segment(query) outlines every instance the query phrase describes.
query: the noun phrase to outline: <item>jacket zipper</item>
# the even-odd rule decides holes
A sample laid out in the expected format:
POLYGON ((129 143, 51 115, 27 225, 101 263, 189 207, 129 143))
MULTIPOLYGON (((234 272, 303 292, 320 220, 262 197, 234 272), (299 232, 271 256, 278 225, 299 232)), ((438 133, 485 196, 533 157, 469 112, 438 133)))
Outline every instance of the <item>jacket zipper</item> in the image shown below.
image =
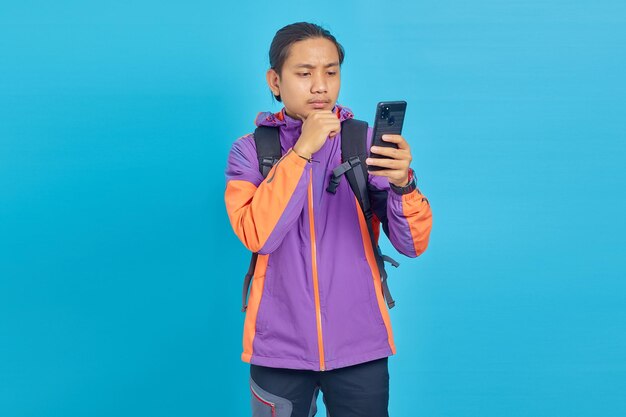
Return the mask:
POLYGON ((312 268, 315 302, 316 314, 316 318, 318 337, 318 344, 319 354, 320 370, 325 371, 323 338, 322 331, 322 323, 320 301, 317 268, 317 257, 313 209, 313 187, 312 183, 313 179, 313 169, 311 166, 310 170, 309 193, 309 218, 312 249, 312 268))

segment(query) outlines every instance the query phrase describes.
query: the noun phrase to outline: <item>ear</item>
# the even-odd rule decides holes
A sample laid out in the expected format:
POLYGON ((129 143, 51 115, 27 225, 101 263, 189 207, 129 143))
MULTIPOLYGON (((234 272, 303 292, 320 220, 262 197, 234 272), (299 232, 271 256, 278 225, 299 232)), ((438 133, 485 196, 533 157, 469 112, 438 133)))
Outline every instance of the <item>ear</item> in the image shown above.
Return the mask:
POLYGON ((280 94, 280 86, 279 88, 280 77, 276 71, 274 69, 270 68, 267 72, 266 74, 266 78, 268 85, 274 96, 279 96, 280 94))

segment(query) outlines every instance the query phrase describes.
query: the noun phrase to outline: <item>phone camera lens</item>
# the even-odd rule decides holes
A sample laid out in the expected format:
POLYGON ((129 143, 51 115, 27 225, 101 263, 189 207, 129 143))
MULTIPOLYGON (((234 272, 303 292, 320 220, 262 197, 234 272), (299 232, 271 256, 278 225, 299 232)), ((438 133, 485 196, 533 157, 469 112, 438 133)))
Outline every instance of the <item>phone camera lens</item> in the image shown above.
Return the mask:
POLYGON ((389 117, 390 110, 389 107, 384 107, 381 112, 381 119, 387 119, 385 118, 389 117))

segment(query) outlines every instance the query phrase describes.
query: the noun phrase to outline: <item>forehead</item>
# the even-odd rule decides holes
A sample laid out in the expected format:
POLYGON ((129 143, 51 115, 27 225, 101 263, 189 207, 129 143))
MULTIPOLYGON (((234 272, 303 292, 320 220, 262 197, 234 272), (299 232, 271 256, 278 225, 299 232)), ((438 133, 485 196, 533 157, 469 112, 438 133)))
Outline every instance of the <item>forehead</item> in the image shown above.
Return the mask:
POLYGON ((339 56, 337 48, 333 42, 325 38, 312 38, 296 42, 291 45, 287 58, 284 65, 293 66, 301 64, 322 65, 322 66, 330 63, 339 61, 339 56))

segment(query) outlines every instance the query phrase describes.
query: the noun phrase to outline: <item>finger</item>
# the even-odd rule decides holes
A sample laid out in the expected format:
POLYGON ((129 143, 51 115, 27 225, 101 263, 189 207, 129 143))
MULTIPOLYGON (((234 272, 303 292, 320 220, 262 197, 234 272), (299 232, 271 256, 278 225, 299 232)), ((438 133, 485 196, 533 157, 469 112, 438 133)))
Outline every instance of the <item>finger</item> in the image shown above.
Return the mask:
POLYGON ((334 118, 336 119, 327 119, 321 120, 321 122, 325 128, 333 131, 337 131, 341 130, 341 123, 338 119, 334 118))
POLYGON ((374 171, 368 170, 368 173, 374 176, 380 176, 384 177, 391 178, 395 177, 397 174, 397 170, 378 170, 374 171))
POLYGON ((407 141, 400 135, 383 134, 382 138, 384 141, 397 144, 399 149, 406 149, 408 150, 410 148, 407 141))
POLYGON ((366 164, 369 165, 373 165, 382 167, 386 168, 397 169, 401 169, 403 168, 403 164, 397 160, 391 159, 371 158, 367 158, 366 160, 366 164))
POLYGON ((326 114, 327 113, 321 114, 321 113, 317 115, 319 120, 326 121, 340 122, 339 120, 334 113, 330 113, 326 114))
POLYGON ((395 148, 390 148, 382 146, 372 146, 370 149, 372 153, 379 155, 386 156, 399 160, 405 159, 406 160, 410 159, 410 154, 404 150, 400 150, 395 148))
POLYGON ((326 125, 335 126, 340 126, 341 124, 340 120, 335 118, 334 116, 329 116, 331 117, 323 117, 319 119, 320 122, 326 125))
POLYGON ((334 112, 333 114, 330 110, 312 110, 308 115, 309 117, 314 115, 319 118, 329 118, 330 116, 334 116, 334 112))
POLYGON ((339 125, 335 127, 329 132, 329 136, 331 139, 335 137, 341 130, 341 126, 339 123, 339 125))

